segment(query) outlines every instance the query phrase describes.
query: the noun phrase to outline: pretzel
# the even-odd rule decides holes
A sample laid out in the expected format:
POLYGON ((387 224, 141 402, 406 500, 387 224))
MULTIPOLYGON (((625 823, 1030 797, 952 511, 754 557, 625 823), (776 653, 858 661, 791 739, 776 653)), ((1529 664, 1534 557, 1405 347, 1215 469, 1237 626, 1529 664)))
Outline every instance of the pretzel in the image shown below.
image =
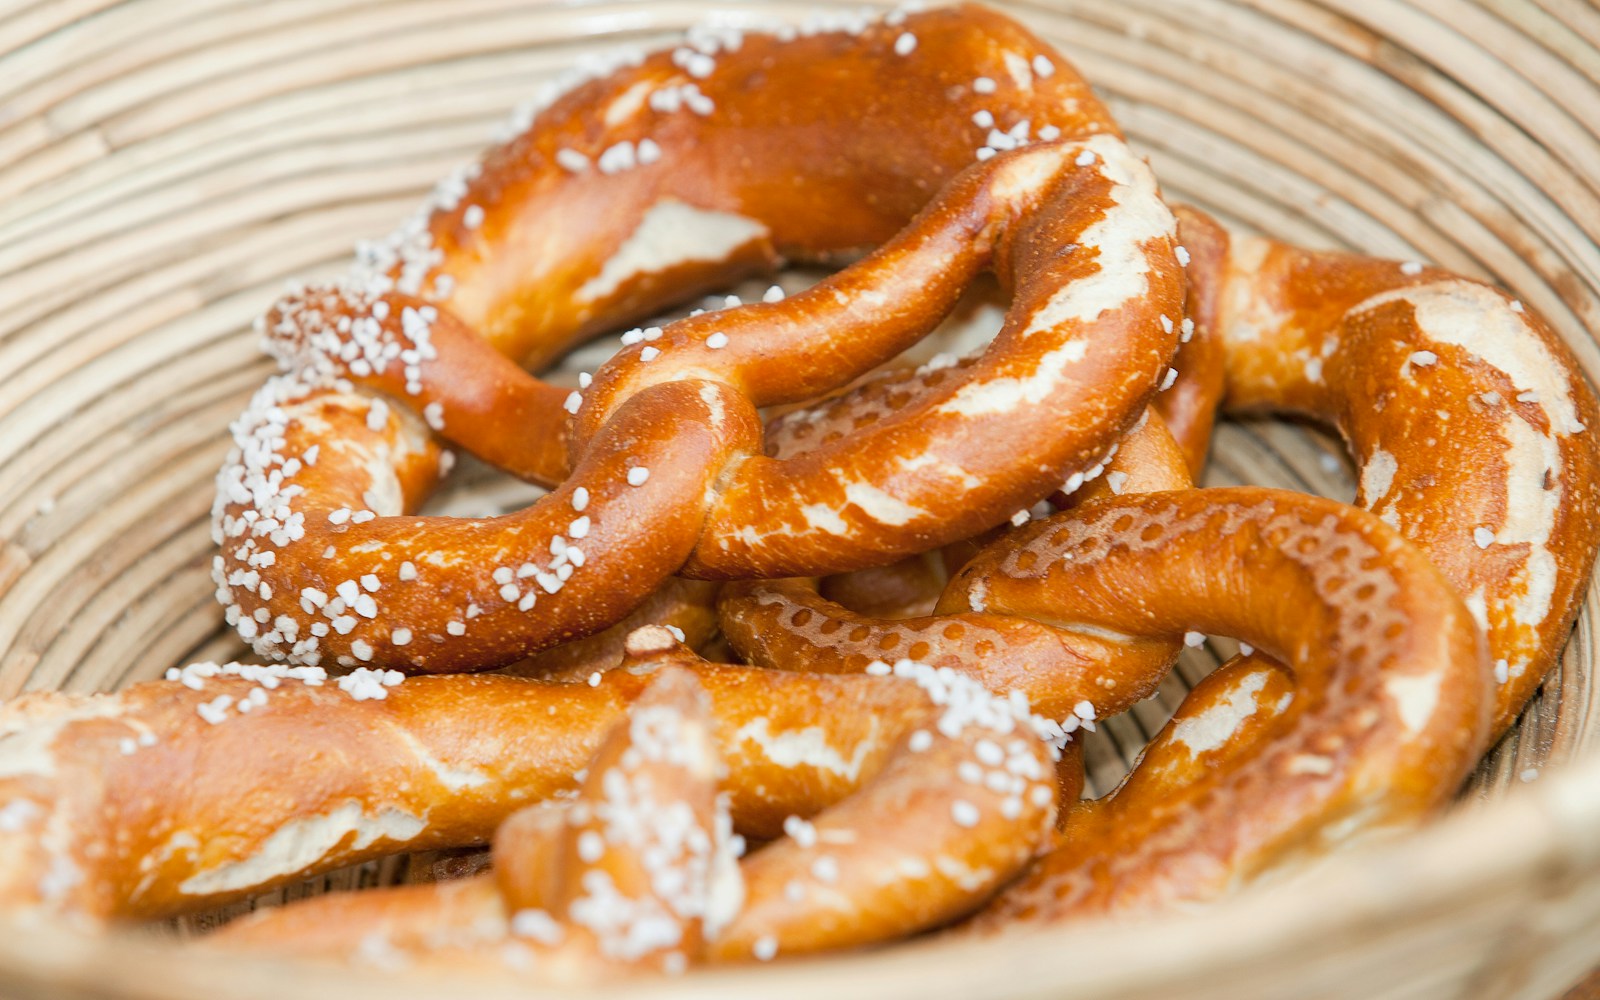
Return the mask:
POLYGON ((617 622, 674 572, 703 578, 829 572, 885 562, 987 529, 1069 476, 1097 465, 1153 395, 1178 344, 1182 289, 1172 220, 1145 165, 1129 151, 1086 86, 1035 38, 996 13, 965 8, 908 16, 853 33, 725 38, 649 58, 571 92, 544 110, 521 136, 443 188, 437 204, 374 250, 342 285, 296 293, 271 312, 264 329, 288 371, 265 386, 234 430, 237 454, 219 477, 216 579, 228 619, 261 656, 311 665, 382 665, 417 672, 489 669, 617 622), (813 398, 885 362, 922 335, 980 270, 992 269, 1013 294, 1006 327, 981 359, 892 418, 789 462, 762 457, 755 407, 813 398), (645 330, 552 415, 552 394, 507 359, 536 362, 598 325, 654 306, 757 262, 833 255, 882 241, 878 251, 806 292, 645 330), (530 478, 562 485, 527 510, 474 521, 412 516, 440 472, 441 438, 530 478), (844 98, 866 88, 879 96, 865 108, 844 98), (639 263, 657 251, 684 265, 639 263), (697 247, 658 247, 690 233, 697 247))
POLYGON ((1188 278, 1216 310, 1215 330, 1224 349, 1227 408, 1290 410, 1337 426, 1359 466, 1358 504, 1372 510, 1422 549, 1461 592, 1487 635, 1498 686, 1493 731, 1496 739, 1511 726, 1556 659, 1567 636, 1600 545, 1600 454, 1595 437, 1598 404, 1565 345, 1539 317, 1499 290, 1435 268, 1297 248, 1264 238, 1233 236, 1193 209, 1181 209, 1182 236, 1192 256, 1188 278))
POLYGON ((1019 529, 1008 546, 988 549, 965 568, 955 584, 972 594, 1061 621, 1152 639, 1191 632, 1237 636, 1287 665, 1294 681, 1270 664, 1234 667, 1201 689, 1148 752, 1110 805, 1097 804, 1069 817, 1059 846, 972 923, 974 931, 992 931, 1019 923, 1140 912, 1181 901, 1207 899, 1271 867, 1327 850, 1353 837, 1414 825, 1445 806, 1487 745, 1494 691, 1484 641, 1462 599, 1428 559, 1372 514, 1321 498, 1258 488, 1231 488, 1113 498, 1019 529), (1235 736, 1261 699, 1242 696, 1269 690, 1276 696, 1255 740, 1235 736), (1170 781, 1161 771, 1175 760, 1182 773, 1170 781))
MULTIPOLYGON (((731 646, 749 662, 779 668, 831 673, 860 673, 881 658, 901 656, 969 673, 995 692, 1022 691, 1041 714, 1066 719, 1069 726, 1122 711, 1153 692, 1182 648, 1178 640, 1146 640, 1062 626, 1052 612, 1027 613, 1009 605, 997 594, 983 595, 980 586, 969 594, 952 579, 931 615, 894 620, 855 611, 819 596, 814 585, 802 580, 738 582, 725 585, 717 607, 723 631, 731 646)), ((1158 416, 1150 415, 1121 443, 1102 476, 1072 486, 1081 499, 1191 487, 1185 458, 1158 416)), ((845 411, 863 411, 858 401, 845 401, 827 418, 834 421, 845 411)), ((1007 533, 983 551, 1009 550, 1015 533, 1007 533)))
MULTIPOLYGON (((214 939, 219 944, 347 958, 370 954, 434 957, 444 941, 446 954, 459 948, 459 933, 471 933, 477 961, 492 960, 507 942, 572 947, 618 962, 637 962, 647 955, 668 971, 680 971, 687 963, 791 954, 894 937, 949 918, 953 900, 926 883, 949 879, 970 883, 958 895, 979 900, 1029 859, 1027 846, 1017 853, 1013 824, 955 817, 949 777, 972 766, 1009 784, 1031 774, 1036 802, 1014 820, 1042 838, 1053 810, 1044 757, 1007 727, 967 726, 952 739, 947 722, 920 731, 932 742, 921 750, 899 725, 898 750, 876 779, 888 791, 866 792, 809 822, 787 821, 789 838, 751 855, 713 887, 709 874, 726 866, 690 853, 688 872, 655 865, 647 831, 691 829, 690 839, 711 846, 728 823, 725 803, 717 814, 712 767, 663 767, 648 753, 630 769, 628 741, 614 735, 589 770, 580 798, 524 810, 508 820, 495 836, 495 873, 472 881, 323 898, 261 914, 226 929, 214 939), (930 826, 939 831, 933 851, 916 854, 878 832, 866 837, 864 823, 873 828, 930 826), (654 766, 655 789, 640 786, 639 770, 654 766), (886 872, 921 869, 899 886, 886 872), (591 891, 596 867, 609 873, 591 891), (992 737, 1008 737, 1010 757, 992 737), (998 831, 1008 843, 983 844, 998 831), (646 940, 660 945, 641 955, 646 940), (662 885, 675 891, 663 900, 662 885)), ((677 730, 710 724, 704 707, 695 719, 680 693, 674 696, 676 721, 646 696, 617 730, 635 746, 684 747, 677 756, 714 757, 710 734, 679 736, 677 730)), ((686 671, 653 683, 695 688, 686 671)), ((991 788, 979 808, 1004 807, 991 788)), ((648 640, 673 646, 664 633, 648 640)))
POLYGON ((569 794, 578 773, 649 686, 652 669, 673 664, 693 666, 709 702, 733 820, 740 833, 765 840, 791 834, 743 862, 746 903, 709 948, 713 958, 812 951, 893 938, 947 922, 976 906, 1029 862, 1056 815, 1050 761, 1060 728, 1029 714, 1022 699, 994 697, 963 676, 904 661, 887 677, 827 677, 703 663, 662 628, 635 632, 624 668, 575 686, 493 675, 418 676, 362 670, 334 683, 317 668, 198 665, 112 695, 31 694, 0 708, 0 712, 0 905, 97 921, 162 917, 228 903, 318 872, 397 852, 483 842, 519 807, 569 794))
POLYGON ((207 946, 312 955, 382 965, 499 963, 561 982, 641 970, 681 972, 738 910, 744 894, 727 802, 716 792, 721 764, 714 745, 708 700, 689 669, 666 667, 602 744, 574 798, 527 807, 511 816, 494 834, 494 874, 466 881, 323 896, 297 905, 261 910, 205 939, 207 946))

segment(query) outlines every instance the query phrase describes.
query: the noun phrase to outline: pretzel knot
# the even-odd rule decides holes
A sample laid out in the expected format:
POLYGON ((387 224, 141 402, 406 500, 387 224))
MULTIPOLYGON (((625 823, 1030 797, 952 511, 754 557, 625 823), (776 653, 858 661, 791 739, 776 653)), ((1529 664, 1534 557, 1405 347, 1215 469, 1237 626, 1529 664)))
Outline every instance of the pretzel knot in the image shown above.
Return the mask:
POLYGON ((267 384, 234 428, 239 452, 219 476, 216 577, 229 620, 261 655, 308 664, 377 664, 424 672, 488 669, 619 621, 673 573, 710 579, 825 573, 885 562, 980 532, 1104 460, 1159 386, 1178 343, 1183 294, 1173 220, 1146 165, 1127 148, 1084 86, 1038 41, 995 14, 969 10, 902 17, 902 25, 786 40, 754 35, 719 53, 694 86, 713 103, 704 115, 652 99, 685 73, 666 53, 574 91, 473 174, 447 184, 439 206, 372 251, 343 285, 291 295, 263 325, 288 371, 267 384), (992 270, 1013 295, 1005 326, 986 352, 884 419, 792 459, 763 456, 757 407, 812 399, 871 371, 923 336, 981 270, 992 270), (538 361, 587 331, 774 255, 823 257, 877 239, 914 212, 912 223, 858 263, 788 300, 750 304, 640 332, 579 391, 567 394, 531 379, 507 358, 538 361), (413 515, 443 468, 440 437, 533 480, 561 485, 531 507, 501 518, 459 519, 413 515), (894 79, 894 103, 859 116, 826 98, 843 82, 894 79), (687 230, 704 244, 675 265, 642 262, 687 230), (996 115, 1018 121, 973 164, 972 149, 996 115), (746 117, 787 123, 773 136, 739 129, 746 117), (813 144, 857 151, 846 171, 813 144), (709 154, 741 164, 739 171, 701 171, 709 154), (952 82, 949 66, 964 67, 988 86, 952 82), (896 37, 915 31, 917 57, 896 51, 896 37), (616 168, 618 142, 632 150, 632 169, 616 168), (825 178, 779 199, 796 177, 825 178), (927 107, 933 122, 908 120, 904 109, 927 107), (887 206, 863 216, 860 199, 887 206))

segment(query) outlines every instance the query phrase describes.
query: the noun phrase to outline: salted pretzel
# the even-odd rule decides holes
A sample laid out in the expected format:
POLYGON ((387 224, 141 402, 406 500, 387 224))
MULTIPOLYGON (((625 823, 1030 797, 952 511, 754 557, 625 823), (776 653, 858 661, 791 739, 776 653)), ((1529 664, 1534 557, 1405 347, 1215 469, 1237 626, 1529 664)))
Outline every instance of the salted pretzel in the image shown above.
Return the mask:
POLYGON ((1600 540, 1600 411, 1570 352, 1544 321, 1502 291, 1435 268, 1337 253, 1308 251, 1260 237, 1232 236, 1196 210, 1180 209, 1183 240, 1190 254, 1191 309, 1198 304, 1222 348, 1228 410, 1290 410, 1325 421, 1341 431, 1360 470, 1356 503, 1373 511, 1422 549, 1461 592, 1487 636, 1498 686, 1493 732, 1497 738, 1511 726, 1560 653, 1590 575, 1600 540))
POLYGON ((743 903, 744 889, 737 867, 738 845, 725 799, 716 790, 724 768, 716 750, 709 702, 691 670, 667 666, 606 738, 573 797, 528 807, 512 815, 494 834, 494 874, 464 881, 323 896, 301 904, 258 911, 204 940, 210 946, 306 955, 389 966, 431 963, 501 964, 548 980, 572 981, 631 971, 681 972, 715 940, 743 903))
POLYGON ((238 453, 218 478, 216 579, 228 619, 263 657, 317 665, 376 664, 423 672, 490 668, 615 623, 674 572, 705 578, 828 572, 888 561, 987 529, 1077 471, 1097 466, 1154 393, 1178 344, 1182 289, 1173 224, 1145 164, 1130 152, 1087 87, 1040 41, 994 12, 963 8, 897 17, 896 23, 793 37, 716 35, 581 86, 542 111, 524 133, 444 189, 435 206, 367 255, 344 284, 301 292, 276 306, 264 327, 288 371, 265 386, 234 430, 238 453), (923 334, 982 269, 994 270, 1013 295, 1007 324, 983 358, 893 417, 789 462, 763 457, 754 407, 814 398, 887 361, 923 334), (652 307, 757 262, 835 254, 883 243, 861 262, 786 300, 741 306, 645 331, 552 414, 551 395, 508 359, 536 362, 597 324, 652 307), (531 508, 498 519, 468 520, 412 516, 439 473, 442 439, 543 483, 570 476, 531 508))
MULTIPOLYGON (((862 930, 852 911, 876 908, 875 918, 890 928, 926 926, 947 903, 906 893, 879 895, 884 872, 906 865, 978 872, 994 859, 974 860, 972 848, 947 837, 940 850, 919 858, 858 832, 904 810, 910 821, 954 833, 949 801, 924 802, 924 797, 970 767, 980 768, 985 783, 1014 783, 1023 774, 1033 775, 1039 803, 1028 817, 1040 837, 1049 815, 1045 763, 1011 739, 1014 755, 983 765, 978 759, 1007 753, 992 737, 1013 737, 978 725, 969 736, 911 750, 880 779, 896 790, 847 817, 838 809, 786 825, 789 840, 763 848, 733 868, 736 848, 715 852, 731 830, 726 804, 717 802, 711 712, 689 671, 668 672, 651 686, 677 685, 670 698, 645 696, 599 754, 577 799, 529 808, 511 817, 495 835, 495 872, 473 881, 329 897, 265 912, 226 929, 214 939, 218 945, 358 959, 369 954, 459 958, 464 935, 475 960, 526 961, 524 954, 500 950, 509 943, 546 950, 576 948, 583 956, 679 971, 691 962, 789 954, 849 943, 827 925, 843 919, 862 930), (669 843, 655 850, 653 830, 669 843), (699 851, 683 851, 683 843, 704 845, 699 851)), ((1020 859, 1005 855, 1002 866, 1015 871, 1020 859)), ((869 929, 857 943, 877 938, 869 929)))
POLYGON ((363 669, 335 682, 316 667, 198 665, 112 695, 29 694, 0 711, 0 905, 92 920, 154 918, 221 905, 318 872, 393 853, 483 842, 521 806, 560 797, 647 688, 655 667, 692 665, 709 701, 733 822, 742 835, 780 839, 742 863, 745 900, 736 920, 710 945, 712 957, 729 958, 777 948, 790 954, 885 940, 946 922, 978 905, 1031 860, 1057 814, 1051 760, 1060 728, 1029 713, 1024 699, 995 697, 964 676, 905 661, 884 677, 834 677, 705 664, 661 628, 635 632, 626 665, 584 684, 559 684, 495 675, 403 676, 363 669))
POLYGON ((1283 862, 1321 853, 1353 837, 1414 825, 1446 805, 1487 745, 1494 695, 1486 649, 1471 614, 1452 586, 1422 553, 1374 515, 1333 501, 1280 490, 1232 488, 1108 498, 1024 527, 968 564, 954 583, 970 605, 999 600, 1020 611, 1125 635, 1157 639, 1191 632, 1237 636, 1289 666, 1248 665, 1236 684, 1226 674, 1202 688, 1137 766, 1111 806, 1096 804, 1069 816, 1058 847, 975 921, 975 930, 993 930, 1016 923, 1145 911, 1180 901, 1202 901, 1283 862), (1273 702, 1254 741, 1234 737, 1255 716, 1251 696, 1270 689, 1273 702), (1162 776, 1173 759, 1184 763, 1180 781, 1162 776))
MULTIPOLYGON (((901 656, 969 673, 994 692, 1022 691, 1037 710, 1071 725, 1124 711, 1156 689, 1182 647, 1178 640, 1134 638, 1063 625, 1052 613, 1028 614, 1006 604, 1003 596, 975 593, 969 604, 948 588, 931 614, 895 619, 871 615, 826 598, 807 580, 739 581, 724 586, 718 606, 722 629, 730 645, 749 662, 777 668, 832 673, 861 673, 883 658, 901 656)), ((1073 484, 1073 493, 1083 501, 1114 494, 1182 490, 1192 486, 1184 454, 1153 413, 1121 442, 1102 475, 1073 484)), ((814 426, 864 411, 859 401, 846 400, 814 426)), ((991 543, 990 549, 1011 546, 1010 533, 991 543)), ((910 584, 929 583, 932 573, 910 584)), ((890 393, 883 402, 891 406, 897 399, 890 393)), ((967 562, 967 552, 950 561, 967 562)), ((938 371, 913 377, 938 377, 938 371)), ((902 595, 908 603, 920 595, 902 595)))

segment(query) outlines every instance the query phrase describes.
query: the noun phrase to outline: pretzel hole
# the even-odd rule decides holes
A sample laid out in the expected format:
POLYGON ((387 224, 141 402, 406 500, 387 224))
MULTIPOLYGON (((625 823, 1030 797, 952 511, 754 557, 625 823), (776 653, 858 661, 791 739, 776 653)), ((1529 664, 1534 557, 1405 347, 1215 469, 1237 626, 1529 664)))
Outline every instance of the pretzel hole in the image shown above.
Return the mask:
POLYGON ((862 625, 853 629, 849 635, 849 641, 858 643, 866 641, 870 635, 871 631, 869 627, 862 625))
POLYGON ((1367 601, 1373 598, 1376 593, 1376 585, 1370 582, 1364 584, 1355 592, 1355 598, 1361 601, 1367 601))
POLYGON ((911 659, 920 661, 928 655, 931 649, 930 645, 926 642, 917 642, 910 647, 907 652, 907 656, 911 659))
POLYGON ((880 650, 888 651, 899 645, 900 635, 889 633, 880 638, 877 645, 880 650))
POLYGON ((822 635, 831 635, 836 632, 842 627, 841 623, 834 619, 829 618, 824 621, 819 630, 822 635))
POLYGON ((947 625, 943 632, 943 637, 951 641, 958 641, 965 635, 965 627, 958 623, 947 625))
POLYGON ((1036 553, 1031 550, 1024 550, 1017 556, 1016 563, 1019 570, 1026 571, 1030 570, 1038 563, 1038 557, 1036 553))
POLYGON ((791 617, 790 624, 795 627, 803 627, 813 618, 813 612, 808 609, 803 608, 796 611, 791 617))

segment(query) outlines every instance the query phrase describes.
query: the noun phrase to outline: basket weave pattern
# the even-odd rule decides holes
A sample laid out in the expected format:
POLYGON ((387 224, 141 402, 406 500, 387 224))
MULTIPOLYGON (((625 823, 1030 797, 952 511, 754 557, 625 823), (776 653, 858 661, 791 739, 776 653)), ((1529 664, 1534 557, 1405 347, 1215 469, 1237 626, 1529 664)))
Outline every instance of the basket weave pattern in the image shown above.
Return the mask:
MULTIPOLYGON (((0 21, 0 698, 28 689, 102 690, 153 677, 179 662, 243 652, 212 599, 208 511, 229 423, 268 370, 248 326, 291 277, 328 277, 343 267, 355 239, 384 234, 441 174, 481 150, 495 123, 582 51, 656 45, 707 13, 800 19, 818 3, 609 2, 571 6, 533 0, 12 0, 0 21)), ((1545 315, 1573 347, 1592 382, 1600 375, 1600 10, 1578 0, 1045 0, 1001 4, 1059 46, 1103 94, 1172 197, 1201 205, 1229 224, 1305 244, 1428 261, 1499 282, 1545 315)), ((728 972, 659 987, 660 995, 1054 996, 1552 997, 1600 960, 1600 717, 1593 630, 1600 598, 1592 587, 1566 658, 1514 733, 1489 756, 1455 814, 1417 836, 1335 857, 1284 893, 1250 891, 1199 918, 1179 914, 1142 928, 1098 927, 970 945, 926 944, 774 970, 728 972)), ((329 970, 177 955, 167 943, 132 938, 101 942, 36 930, 0 940, 0 996, 392 996, 394 985, 329 970)), ((1276 484, 1349 499, 1354 489, 1337 441, 1301 426, 1253 420, 1221 427, 1207 483, 1276 484)), ((1185 658, 1154 700, 1106 726, 1088 746, 1091 786, 1108 787, 1199 677, 1234 647, 1221 639, 1185 658)), ((467 475, 452 499, 492 508, 523 502, 501 484, 467 475)), ((393 866, 345 874, 334 882, 392 878, 393 866)))

